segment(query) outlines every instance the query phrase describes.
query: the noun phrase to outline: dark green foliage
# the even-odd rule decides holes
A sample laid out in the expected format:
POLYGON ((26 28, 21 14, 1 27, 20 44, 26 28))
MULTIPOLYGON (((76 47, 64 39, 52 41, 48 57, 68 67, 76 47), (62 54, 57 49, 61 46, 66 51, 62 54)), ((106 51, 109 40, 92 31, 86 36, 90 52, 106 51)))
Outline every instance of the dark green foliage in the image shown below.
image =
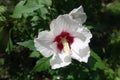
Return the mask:
POLYGON ((34 45, 33 47, 34 43, 33 40, 27 40, 29 41, 19 42, 16 44, 23 46, 27 48, 29 48, 29 49, 34 51, 35 49, 34 45))
POLYGON ((55 80, 59 77, 63 80, 120 80, 120 0, 0 0, 0 80, 44 80, 48 78, 48 80, 55 80), (91 55, 89 59, 88 63, 81 63, 75 60, 71 61, 73 63, 66 67, 60 69, 54 70, 53 71, 50 67, 49 61, 51 57, 49 58, 45 58, 35 49, 33 41, 35 37, 37 37, 38 32, 42 31, 43 30, 49 30, 49 26, 51 21, 61 14, 65 14, 69 12, 73 9, 78 7, 78 6, 82 5, 87 15, 87 20, 85 24, 84 25, 92 31, 93 37, 91 40, 90 44, 91 50, 91 55))
POLYGON ((47 58, 45 58, 39 59, 36 63, 35 68, 34 66, 33 71, 38 72, 43 71, 49 68, 50 66, 50 65, 49 61, 51 57, 47 58))

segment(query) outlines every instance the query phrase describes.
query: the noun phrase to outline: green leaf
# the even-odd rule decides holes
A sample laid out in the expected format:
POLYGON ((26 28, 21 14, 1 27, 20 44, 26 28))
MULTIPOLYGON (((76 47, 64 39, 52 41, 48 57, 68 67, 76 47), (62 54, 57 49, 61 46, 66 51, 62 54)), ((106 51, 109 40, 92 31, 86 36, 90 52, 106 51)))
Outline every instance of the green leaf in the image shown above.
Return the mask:
POLYGON ((25 1, 20 1, 15 7, 12 17, 15 18, 21 18, 23 11, 24 13, 23 8, 24 10, 23 4, 24 6, 25 1))
POLYGON ((117 15, 119 15, 120 13, 120 1, 117 0, 107 6, 107 7, 104 9, 110 13, 117 15))
POLYGON ((7 8, 5 6, 1 6, 0 4, 0 14, 6 12, 7 8))
POLYGON ((91 51, 91 56, 97 61, 101 61, 101 59, 92 49, 91 51))
POLYGON ((42 58, 37 61, 35 67, 33 69, 34 72, 38 72, 46 70, 50 67, 50 63, 49 62, 51 57, 47 57, 49 58, 42 58))
POLYGON ((113 80, 120 80, 120 77, 117 77, 113 80))
POLYGON ((43 19, 47 19, 46 13, 47 15, 49 13, 46 7, 42 7, 40 10, 40 14, 43 19))
POLYGON ((5 16, 0 16, 0 22, 5 21, 6 21, 6 20, 5 16))
POLYGON ((32 21, 38 21, 39 19, 39 17, 38 16, 34 16, 31 20, 32 21))
POLYGON ((98 63, 97 61, 93 69, 96 70, 97 68, 100 69, 104 69, 105 67, 105 66, 104 62, 100 61, 98 63))
POLYGON ((34 57, 38 58, 40 55, 41 54, 37 51, 33 51, 30 55, 29 57, 34 58, 34 57))
POLYGON ((51 6, 52 4, 52 0, 36 0, 40 3, 38 4, 42 4, 46 6, 51 6))
POLYGON ((4 58, 0 58, 0 66, 5 64, 3 63, 5 62, 4 58))
POLYGON ((112 44, 119 43, 120 41, 120 31, 118 30, 113 30, 113 32, 110 37, 110 43, 112 44))
POLYGON ((27 3, 26 0, 23 1, 20 1, 16 6, 13 13, 12 17, 15 18, 21 18, 23 16, 21 15, 27 14, 33 12, 33 11, 38 9, 44 6, 40 4, 38 4, 36 0, 27 0, 27 3), (25 5, 25 3, 26 3, 26 4, 25 5))
MULTIPOLYGON (((25 1, 20 1, 15 7, 12 17, 15 18, 21 18, 22 16, 23 15, 28 16, 29 14, 30 13, 31 13, 36 10, 41 8, 42 7, 48 6, 47 7, 51 6, 52 2, 51 0, 23 0, 25 1)), ((46 12, 45 9, 44 11, 46 12)))
POLYGON ((9 55, 10 53, 13 49, 13 44, 11 39, 10 36, 7 44, 6 53, 7 51, 9 55))
POLYGON ((119 78, 120 76, 120 66, 117 71, 119 78))
POLYGON ((19 42, 17 44, 25 47, 31 49, 29 50, 34 50, 32 51, 36 50, 34 46, 34 41, 32 40, 27 40, 29 41, 19 42))
POLYGON ((89 29, 93 29, 94 27, 90 25, 85 25, 85 27, 87 27, 89 29))
POLYGON ((0 32, 3 31, 4 27, 0 27, 0 32))
POLYGON ((91 56, 88 62, 89 68, 90 66, 93 70, 100 69, 104 69, 105 68, 105 64, 104 61, 102 61, 100 57, 93 51, 91 49, 91 56))

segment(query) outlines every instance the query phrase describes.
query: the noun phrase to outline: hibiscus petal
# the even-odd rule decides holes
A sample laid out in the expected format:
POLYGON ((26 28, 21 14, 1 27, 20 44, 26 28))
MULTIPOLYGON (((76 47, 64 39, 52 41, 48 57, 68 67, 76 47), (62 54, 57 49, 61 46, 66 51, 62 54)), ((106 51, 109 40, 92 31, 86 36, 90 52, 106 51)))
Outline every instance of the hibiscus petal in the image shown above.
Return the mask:
POLYGON ((74 38, 74 42, 71 44, 71 48, 75 49, 75 51, 79 51, 77 50, 81 49, 85 48, 88 44, 87 43, 85 44, 82 40, 78 38, 74 38))
POLYGON ((82 24, 86 21, 87 17, 83 10, 83 7, 81 6, 77 8, 72 10, 69 14, 72 18, 73 20, 77 21, 77 22, 82 24))
POLYGON ((45 31, 43 31, 39 33, 38 38, 35 38, 34 41, 35 46, 38 51, 41 52, 42 55, 46 57, 48 57, 52 55, 53 54, 52 45, 52 37, 53 37, 51 32, 45 31))
POLYGON ((56 55, 55 53, 50 61, 50 63, 52 67, 52 69, 56 69, 62 67, 69 65, 71 62, 71 57, 69 53, 57 53, 56 55))
POLYGON ((92 38, 92 34, 91 34, 90 30, 88 30, 85 26, 81 32, 82 33, 87 37, 90 38, 92 38))
POLYGON ((67 14, 63 15, 61 15, 56 18, 58 19, 55 19, 51 22, 50 27, 50 31, 51 29, 54 33, 56 35, 60 34, 62 31, 66 31, 71 32, 72 31, 76 31, 80 25, 71 19, 69 15, 67 14))
POLYGON ((80 57, 80 54, 79 56, 80 52, 79 54, 73 51, 72 52, 71 58, 72 57, 74 59, 78 60, 78 61, 87 63, 90 56, 90 51, 87 53, 86 54, 84 57, 80 57))
POLYGON ((90 52, 88 44, 81 41, 80 39, 76 38, 75 39, 75 40, 73 44, 71 45, 71 49, 72 53, 71 57, 81 62, 87 62, 88 60, 89 55, 90 57, 90 52))
POLYGON ((86 44, 89 43, 91 38, 92 38, 92 34, 91 33, 87 28, 83 27, 79 27, 77 31, 76 32, 72 32, 72 35, 77 38, 78 38, 86 44))

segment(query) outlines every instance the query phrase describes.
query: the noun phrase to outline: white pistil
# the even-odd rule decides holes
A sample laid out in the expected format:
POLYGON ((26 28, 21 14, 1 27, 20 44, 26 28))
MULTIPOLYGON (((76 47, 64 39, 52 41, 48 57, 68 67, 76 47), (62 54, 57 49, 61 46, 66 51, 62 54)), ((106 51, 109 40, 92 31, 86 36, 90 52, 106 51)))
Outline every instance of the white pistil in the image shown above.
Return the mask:
POLYGON ((63 49, 65 52, 65 53, 69 53, 70 51, 70 49, 69 44, 65 38, 64 38, 60 41, 62 41, 63 49))

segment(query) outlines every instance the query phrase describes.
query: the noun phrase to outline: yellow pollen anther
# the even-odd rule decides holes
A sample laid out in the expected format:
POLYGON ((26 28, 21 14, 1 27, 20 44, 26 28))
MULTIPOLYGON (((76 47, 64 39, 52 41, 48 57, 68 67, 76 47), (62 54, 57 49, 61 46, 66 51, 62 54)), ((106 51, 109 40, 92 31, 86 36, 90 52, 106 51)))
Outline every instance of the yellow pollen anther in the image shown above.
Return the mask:
POLYGON ((68 43, 66 39, 64 38, 63 37, 61 41, 63 45, 63 51, 64 49, 65 53, 69 53, 70 52, 70 48, 68 43))

